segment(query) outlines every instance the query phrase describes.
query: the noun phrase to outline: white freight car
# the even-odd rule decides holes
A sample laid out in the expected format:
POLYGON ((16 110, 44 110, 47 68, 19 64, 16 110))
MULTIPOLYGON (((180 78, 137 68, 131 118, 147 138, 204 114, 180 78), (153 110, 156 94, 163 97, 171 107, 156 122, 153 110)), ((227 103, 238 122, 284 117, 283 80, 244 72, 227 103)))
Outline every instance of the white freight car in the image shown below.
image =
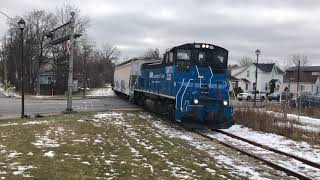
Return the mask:
POLYGON ((133 95, 134 89, 134 84, 137 78, 137 77, 141 75, 141 68, 142 64, 147 63, 161 62, 161 60, 149 59, 144 59, 134 58, 118 65, 115 69, 114 76, 114 88, 113 88, 116 94, 123 94, 129 97, 133 95))

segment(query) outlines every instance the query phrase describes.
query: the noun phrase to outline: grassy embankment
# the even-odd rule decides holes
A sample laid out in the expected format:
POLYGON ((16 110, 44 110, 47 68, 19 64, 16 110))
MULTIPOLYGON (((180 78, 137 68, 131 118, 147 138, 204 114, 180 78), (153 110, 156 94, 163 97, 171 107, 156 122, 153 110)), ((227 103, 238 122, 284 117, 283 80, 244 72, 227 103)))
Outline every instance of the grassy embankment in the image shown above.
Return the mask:
POLYGON ((284 136, 290 139, 297 141, 305 141, 312 144, 319 145, 320 143, 320 131, 315 131, 308 129, 304 123, 296 120, 288 119, 282 116, 272 113, 268 113, 263 110, 256 109, 252 108, 243 108, 235 110, 234 115, 234 119, 236 124, 240 124, 258 131, 268 132, 269 133, 273 133, 284 136))

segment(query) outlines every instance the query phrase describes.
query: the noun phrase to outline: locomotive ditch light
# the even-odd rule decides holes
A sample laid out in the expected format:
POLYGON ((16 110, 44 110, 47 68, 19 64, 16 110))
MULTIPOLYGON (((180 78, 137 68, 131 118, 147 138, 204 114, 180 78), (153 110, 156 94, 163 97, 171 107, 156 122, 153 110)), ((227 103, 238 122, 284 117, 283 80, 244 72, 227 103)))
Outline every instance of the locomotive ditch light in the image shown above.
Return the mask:
POLYGON ((198 99, 195 99, 193 100, 194 104, 198 104, 199 103, 198 99))
POLYGON ((228 105, 228 101, 226 100, 224 100, 223 103, 224 106, 227 106, 228 105))

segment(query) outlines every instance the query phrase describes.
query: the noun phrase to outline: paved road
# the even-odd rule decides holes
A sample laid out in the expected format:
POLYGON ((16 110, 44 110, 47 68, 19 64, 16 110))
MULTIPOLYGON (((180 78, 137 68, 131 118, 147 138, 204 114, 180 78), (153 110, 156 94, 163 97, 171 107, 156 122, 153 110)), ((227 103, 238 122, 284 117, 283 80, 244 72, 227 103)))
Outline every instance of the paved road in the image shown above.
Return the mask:
MULTIPOLYGON (((76 111, 101 111, 113 109, 139 108, 136 106, 131 104, 127 101, 116 97, 107 97, 99 99, 89 99, 73 100, 73 109, 76 111)), ((61 112, 66 109, 66 100, 45 100, 25 99, 25 114, 32 115, 39 113, 40 114, 52 113, 56 113, 61 112)), ((13 98, 0 97, 0 116, 19 116, 21 112, 21 99, 13 98)))

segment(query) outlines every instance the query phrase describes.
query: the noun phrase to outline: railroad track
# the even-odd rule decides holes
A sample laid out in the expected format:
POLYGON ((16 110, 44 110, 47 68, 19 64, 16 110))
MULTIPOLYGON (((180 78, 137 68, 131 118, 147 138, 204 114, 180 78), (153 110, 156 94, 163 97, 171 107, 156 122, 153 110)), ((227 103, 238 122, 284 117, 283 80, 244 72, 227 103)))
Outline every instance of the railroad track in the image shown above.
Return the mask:
MULTIPOLYGON (((264 158, 254 153, 248 151, 239 147, 223 141, 215 138, 206 133, 196 131, 194 132, 201 136, 223 145, 230 148, 238 151, 246 155, 256 159, 263 162, 267 165, 277 170, 284 171, 287 175, 296 177, 300 179, 310 180, 314 179, 314 177, 310 177, 306 175, 305 174, 288 168, 284 166, 278 164, 270 160, 267 159, 269 158, 264 158)), ((258 143, 238 136, 224 131, 222 130, 214 130, 217 132, 225 135, 232 138, 233 139, 239 140, 246 143, 256 147, 261 148, 270 152, 296 160, 304 164, 316 169, 320 172, 320 164, 302 158, 276 149, 272 148, 268 146, 264 145, 258 143)), ((316 177, 316 178, 320 178, 320 177, 316 177)))

